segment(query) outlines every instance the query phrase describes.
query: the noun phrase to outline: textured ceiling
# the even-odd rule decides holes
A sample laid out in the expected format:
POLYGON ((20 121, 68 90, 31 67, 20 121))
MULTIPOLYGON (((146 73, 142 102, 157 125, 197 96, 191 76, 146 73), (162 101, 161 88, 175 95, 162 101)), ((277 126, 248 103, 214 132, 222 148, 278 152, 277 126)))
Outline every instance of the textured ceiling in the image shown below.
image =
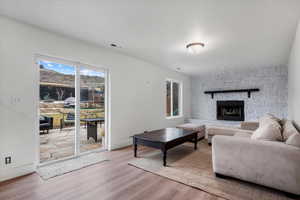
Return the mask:
POLYGON ((283 65, 287 64, 290 50, 295 33, 296 27, 300 14, 300 0, 228 0, 224 1, 218 0, 91 0, 0 0, 0 14, 55 32, 110 48, 109 43, 115 43, 122 46, 118 51, 156 64, 160 66, 175 69, 180 67, 182 72, 193 75, 219 70, 249 67, 267 67, 273 65, 283 65), (187 53, 185 46, 191 42, 204 42, 206 46, 199 54, 195 55, 187 53))

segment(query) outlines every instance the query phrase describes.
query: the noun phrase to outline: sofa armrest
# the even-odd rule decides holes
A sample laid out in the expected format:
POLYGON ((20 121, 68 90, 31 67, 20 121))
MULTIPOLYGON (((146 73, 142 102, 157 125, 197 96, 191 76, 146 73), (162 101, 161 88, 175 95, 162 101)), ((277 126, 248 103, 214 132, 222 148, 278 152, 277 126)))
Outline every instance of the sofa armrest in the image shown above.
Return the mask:
POLYGON ((257 122, 241 122, 241 126, 240 124, 241 129, 247 130, 251 130, 254 131, 259 127, 259 123, 257 122))
POLYGON ((214 172, 259 184, 271 187, 288 192, 296 194, 300 194, 300 148, 287 145, 281 142, 264 141, 254 140, 248 138, 224 136, 214 136, 212 142, 212 152, 213 168, 214 172))

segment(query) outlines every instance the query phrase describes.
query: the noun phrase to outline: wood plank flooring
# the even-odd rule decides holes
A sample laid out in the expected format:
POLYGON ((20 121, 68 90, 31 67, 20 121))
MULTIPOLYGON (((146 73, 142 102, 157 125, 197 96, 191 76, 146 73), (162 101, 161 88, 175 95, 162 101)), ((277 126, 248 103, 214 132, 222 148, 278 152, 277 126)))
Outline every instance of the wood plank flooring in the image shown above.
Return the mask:
MULTIPOLYGON (((104 153, 108 155, 111 160, 107 162, 100 163, 86 168, 44 181, 36 174, 29 175, 8 181, 0 183, 0 200, 87 200, 153 200, 158 199, 169 200, 196 199, 219 200, 222 199, 197 189, 181 184, 136 168, 127 164, 128 160, 133 159, 133 151, 131 147, 104 153)), ((138 153, 139 155, 152 150, 148 148, 141 148, 138 153)))

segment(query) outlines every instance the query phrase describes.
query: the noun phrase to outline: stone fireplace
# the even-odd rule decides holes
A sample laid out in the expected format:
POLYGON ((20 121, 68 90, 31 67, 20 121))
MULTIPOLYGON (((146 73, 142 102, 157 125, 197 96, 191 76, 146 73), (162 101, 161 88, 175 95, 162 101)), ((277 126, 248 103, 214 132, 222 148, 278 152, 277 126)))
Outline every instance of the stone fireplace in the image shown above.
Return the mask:
MULTIPOLYGON (((206 73, 200 74, 191 78, 191 118, 197 120, 217 121, 216 108, 217 101, 228 101, 235 100, 244 101, 244 121, 256 121, 266 113, 271 113, 280 118, 288 118, 288 89, 288 68, 284 65, 282 66, 270 66, 268 67, 258 66, 252 69, 244 67, 243 69, 237 70, 228 69, 224 65, 224 69, 211 73, 206 73), (251 93, 251 97, 249 99, 247 93, 220 93, 214 94, 214 98, 212 99, 211 95, 205 94, 204 91, 221 90, 227 90, 246 89, 249 88, 259 88, 261 92, 255 92, 251 93)), ((219 121, 221 123, 233 123, 239 124, 239 121, 219 121)))
POLYGON ((244 107, 244 101, 217 101, 217 120, 221 120, 238 121, 243 121, 245 120, 244 107))

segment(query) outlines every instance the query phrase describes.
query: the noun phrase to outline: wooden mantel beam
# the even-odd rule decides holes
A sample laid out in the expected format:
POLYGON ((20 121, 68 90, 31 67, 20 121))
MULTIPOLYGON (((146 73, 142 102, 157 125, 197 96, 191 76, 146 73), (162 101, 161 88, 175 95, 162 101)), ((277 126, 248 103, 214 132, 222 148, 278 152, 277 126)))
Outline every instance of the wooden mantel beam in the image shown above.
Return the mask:
POLYGON ((203 93, 207 94, 211 94, 211 98, 213 99, 214 98, 214 94, 221 93, 240 93, 244 92, 248 93, 248 98, 251 98, 251 93, 254 92, 258 92, 261 90, 257 88, 252 88, 250 89, 244 89, 228 90, 220 90, 206 91, 203 93))

